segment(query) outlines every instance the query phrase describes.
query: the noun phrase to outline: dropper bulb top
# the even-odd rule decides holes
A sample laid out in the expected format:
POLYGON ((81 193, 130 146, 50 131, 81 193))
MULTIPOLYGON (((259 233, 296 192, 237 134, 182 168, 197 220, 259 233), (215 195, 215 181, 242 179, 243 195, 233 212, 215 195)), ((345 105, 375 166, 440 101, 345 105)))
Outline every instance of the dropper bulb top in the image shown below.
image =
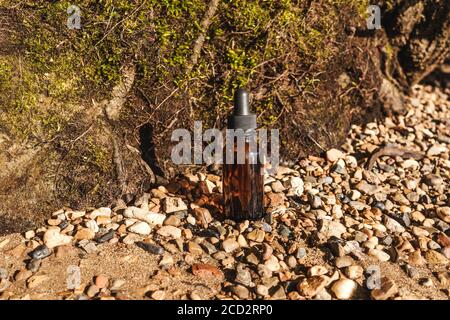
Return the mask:
POLYGON ((248 92, 244 89, 240 88, 235 92, 234 99, 234 112, 232 112, 236 115, 250 115, 249 104, 249 96, 248 92))

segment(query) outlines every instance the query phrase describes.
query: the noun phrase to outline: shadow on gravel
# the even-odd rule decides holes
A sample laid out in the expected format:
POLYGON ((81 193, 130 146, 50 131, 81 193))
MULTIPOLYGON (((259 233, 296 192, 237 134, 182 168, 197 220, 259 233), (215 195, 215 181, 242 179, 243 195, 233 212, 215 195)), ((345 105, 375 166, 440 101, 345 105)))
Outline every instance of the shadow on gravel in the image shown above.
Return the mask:
POLYGON ((35 223, 31 221, 18 217, 0 216, 0 236, 3 236, 14 233, 21 233, 31 229, 35 227, 35 223))

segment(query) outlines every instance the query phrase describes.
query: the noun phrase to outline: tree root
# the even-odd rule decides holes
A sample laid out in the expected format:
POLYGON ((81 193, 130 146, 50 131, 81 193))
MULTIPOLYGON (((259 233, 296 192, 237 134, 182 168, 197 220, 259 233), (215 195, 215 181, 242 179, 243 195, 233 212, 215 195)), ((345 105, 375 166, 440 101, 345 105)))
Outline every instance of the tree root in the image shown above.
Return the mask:
POLYGON ((377 159, 382 156, 390 156, 392 157, 399 156, 403 158, 412 158, 416 160, 422 159, 425 156, 420 152, 405 149, 392 145, 385 145, 373 151, 369 157, 365 165, 367 170, 371 170, 373 167, 377 159))

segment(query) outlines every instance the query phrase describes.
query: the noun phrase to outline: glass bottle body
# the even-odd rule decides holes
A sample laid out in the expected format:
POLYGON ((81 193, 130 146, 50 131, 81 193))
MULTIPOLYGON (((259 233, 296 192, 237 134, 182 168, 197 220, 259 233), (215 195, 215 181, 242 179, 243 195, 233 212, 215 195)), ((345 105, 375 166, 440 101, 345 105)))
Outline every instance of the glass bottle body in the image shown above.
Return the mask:
POLYGON ((250 148, 249 136, 246 136, 244 146, 244 163, 238 163, 237 159, 238 155, 236 143, 233 147, 234 159, 233 163, 228 164, 225 160, 223 167, 223 183, 224 205, 224 212, 226 217, 236 221, 247 220, 256 220, 265 217, 263 200, 264 194, 264 182, 263 167, 259 160, 258 153, 250 148))

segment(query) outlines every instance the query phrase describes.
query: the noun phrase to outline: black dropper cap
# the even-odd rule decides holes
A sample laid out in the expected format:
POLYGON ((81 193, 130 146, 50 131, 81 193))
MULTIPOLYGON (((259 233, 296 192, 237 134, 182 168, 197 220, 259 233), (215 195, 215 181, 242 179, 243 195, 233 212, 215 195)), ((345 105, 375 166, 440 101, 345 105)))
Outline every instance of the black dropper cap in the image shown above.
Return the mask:
POLYGON ((235 92, 234 99, 234 105, 233 114, 229 117, 228 124, 228 129, 243 129, 241 130, 255 129, 257 128, 256 119, 256 115, 250 112, 249 103, 249 96, 248 92, 244 89, 240 88, 235 92))

